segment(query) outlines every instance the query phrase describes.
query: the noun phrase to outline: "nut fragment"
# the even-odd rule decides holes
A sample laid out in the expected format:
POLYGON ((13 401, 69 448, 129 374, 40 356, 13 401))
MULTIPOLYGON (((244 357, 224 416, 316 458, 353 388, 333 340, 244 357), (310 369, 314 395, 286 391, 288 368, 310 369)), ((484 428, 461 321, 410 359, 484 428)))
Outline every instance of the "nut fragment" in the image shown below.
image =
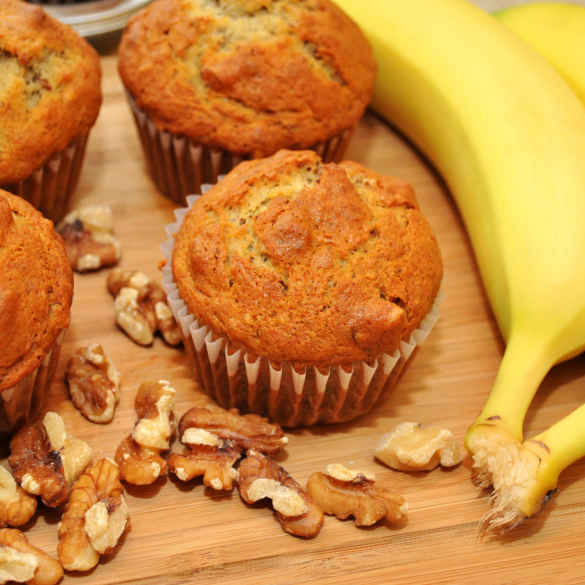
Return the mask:
POLYGON ((385 488, 379 488, 374 486, 375 481, 372 475, 365 477, 364 472, 348 469, 341 465, 337 464, 328 466, 327 474, 319 472, 314 473, 308 478, 307 489, 308 493, 323 510, 325 514, 334 515, 340 519, 345 519, 349 516, 354 516, 356 526, 370 526, 385 517, 392 522, 396 522, 408 513, 408 505, 402 497, 385 488))
POLYGON ((248 503, 253 503, 265 497, 271 498, 279 521, 283 529, 287 532, 297 536, 308 537, 315 536, 319 531, 323 522, 323 511, 288 473, 273 460, 257 451, 249 450, 245 459, 239 469, 238 489, 242 498, 248 503))
POLYGON ((105 205, 94 205, 75 210, 66 216, 56 228, 64 242, 69 260, 73 269, 79 272, 84 272, 115 264, 121 258, 121 244, 113 235, 113 214, 111 208, 105 205))
POLYGON ((461 462, 462 456, 457 443, 450 431, 437 427, 424 427, 418 423, 411 423, 405 422, 395 427, 381 438, 374 450, 375 456, 392 468, 404 471, 433 470, 439 463, 443 466, 453 466, 461 462))
POLYGON ((204 484, 219 490, 228 490, 232 488, 232 480, 237 477, 237 471, 232 467, 240 458, 243 450, 252 449, 269 454, 274 454, 289 442, 278 424, 271 424, 264 418, 257 415, 239 415, 237 408, 224 412, 212 412, 206 408, 198 407, 188 410, 180 421, 179 430, 181 441, 191 449, 191 454, 186 456, 175 453, 169 457, 169 468, 179 479, 186 481, 202 475, 204 484))
POLYGON ((25 582, 29 585, 54 585, 59 582, 63 575, 63 569, 60 563, 41 550, 30 544, 26 536, 17 529, 0 529, 0 584, 8 581, 25 582))
POLYGON ((62 418, 55 413, 50 412, 45 415, 42 425, 34 423, 21 428, 12 439, 10 444, 11 452, 9 462, 14 471, 14 477, 24 490, 31 494, 40 495, 44 504, 51 507, 55 507, 65 502, 68 498, 72 484, 91 462, 93 452, 83 441, 67 434, 62 418))
POLYGON ((105 355, 101 346, 95 342, 86 347, 78 349, 69 362, 66 371, 66 377, 72 401, 82 414, 92 422, 101 423, 107 423, 113 419, 115 407, 119 400, 120 390, 120 375, 109 358, 105 355))
POLYGON ((243 450, 253 449, 268 455, 273 455, 288 444, 288 440, 279 424, 270 424, 267 419, 255 414, 240 415, 238 409, 231 409, 226 412, 211 412, 208 408, 198 407, 189 409, 181 419, 179 430, 181 437, 188 428, 198 428, 206 430, 222 439, 234 441, 243 450))
POLYGON ((159 330, 166 342, 173 346, 181 343, 181 333, 169 306, 165 292, 159 284, 150 280, 146 274, 135 270, 124 270, 117 268, 110 273, 107 280, 107 288, 115 299, 115 311, 117 324, 136 342, 142 345, 148 345, 152 343, 154 333, 159 330))
POLYGON ((91 569, 98 563, 100 555, 111 553, 125 529, 129 516, 129 511, 123 496, 124 490, 119 480, 119 469, 111 459, 103 458, 98 461, 96 465, 81 475, 73 487, 70 499, 59 527, 59 538, 58 553, 60 562, 65 569, 83 571, 91 569))
POLYGON ((34 514, 37 506, 37 499, 18 486, 15 480, 8 470, 0 465, 0 529, 9 526, 20 526, 27 523, 34 514))
POLYGON ((141 345, 149 345, 154 341, 153 332, 145 315, 138 303, 138 293, 135 289, 123 287, 115 300, 114 309, 117 323, 128 335, 132 340, 141 345))
POLYGON ((167 462, 159 455, 170 448, 170 441, 176 430, 176 422, 172 409, 174 405, 176 392, 165 379, 158 381, 147 381, 140 386, 135 399, 135 408, 139 419, 131 435, 124 439, 116 451, 115 460, 120 469, 121 477, 130 483, 137 485, 144 485, 152 483, 159 477, 167 475, 167 462))
POLYGON ((232 466, 241 458, 241 449, 232 441, 226 441, 207 431, 195 428, 187 428, 181 437, 181 441, 191 449, 191 454, 185 456, 174 452, 169 458, 169 470, 183 481, 188 481, 196 477, 203 476, 203 484, 218 490, 231 490, 233 479, 237 479, 238 473, 232 466))

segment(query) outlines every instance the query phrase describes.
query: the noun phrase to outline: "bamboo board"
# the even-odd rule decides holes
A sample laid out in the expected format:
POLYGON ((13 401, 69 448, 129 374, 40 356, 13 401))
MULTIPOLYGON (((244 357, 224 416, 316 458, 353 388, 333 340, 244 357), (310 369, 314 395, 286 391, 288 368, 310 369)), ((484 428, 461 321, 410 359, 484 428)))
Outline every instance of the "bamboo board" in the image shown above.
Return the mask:
MULTIPOLYGON (((186 484, 171 476, 146 487, 126 486, 132 522, 113 554, 103 558, 91 572, 66 574, 63 583, 115 584, 248 583, 256 585, 388 583, 413 584, 494 584, 585 583, 585 461, 578 462, 562 474, 558 492, 542 513, 503 536, 479 538, 477 525, 487 508, 488 496, 474 487, 469 456, 455 469, 409 474, 393 471, 374 459, 373 450, 380 436, 398 423, 408 420, 450 428, 462 447, 465 431, 484 404, 504 349, 487 303, 464 228, 444 184, 416 151, 371 113, 362 121, 346 156, 378 171, 402 177, 414 185, 422 208, 437 234, 444 258, 446 299, 442 306, 442 317, 397 388, 368 414, 350 423, 289 431, 290 445, 276 458, 302 486, 310 474, 334 462, 376 473, 378 483, 403 495, 411 507, 408 518, 395 526, 385 522, 370 528, 357 528, 352 521, 327 517, 319 536, 306 541, 283 533, 268 504, 245 505, 234 488, 233 494, 206 489, 199 479, 186 484)), ((193 406, 215 406, 194 383, 184 350, 168 347, 159 337, 149 349, 137 346, 114 325, 113 301, 105 287, 107 269, 93 274, 76 275, 72 322, 64 342, 61 359, 46 409, 61 413, 69 433, 82 438, 93 448, 95 458, 114 455, 117 445, 132 429, 136 418, 132 402, 139 384, 148 379, 168 379, 177 391, 176 418, 193 406), (113 422, 102 426, 88 422, 71 404, 64 381, 64 369, 74 350, 95 341, 101 343, 122 374, 122 396, 113 422)), ((86 161, 74 206, 107 203, 115 210, 115 231, 123 246, 122 268, 139 269, 158 280, 159 245, 165 238, 164 226, 174 220, 172 203, 156 192, 147 175, 136 132, 116 70, 116 56, 102 57, 104 104, 90 138, 86 161)), ((537 434, 582 403, 585 355, 554 368, 543 384, 525 421, 527 434, 537 434)), ((57 527, 62 511, 42 507, 23 529, 31 542, 56 557, 57 527)), ((2 463, 7 466, 8 449, 4 446, 2 463)))

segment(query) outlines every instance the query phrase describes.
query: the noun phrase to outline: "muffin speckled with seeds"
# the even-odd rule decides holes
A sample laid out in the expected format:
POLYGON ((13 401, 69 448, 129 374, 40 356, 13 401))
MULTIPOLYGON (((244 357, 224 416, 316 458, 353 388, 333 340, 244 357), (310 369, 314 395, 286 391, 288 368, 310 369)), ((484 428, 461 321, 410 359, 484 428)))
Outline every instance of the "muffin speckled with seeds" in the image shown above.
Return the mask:
POLYGON ((272 155, 280 149, 315 149, 326 161, 340 160, 353 129, 362 115, 372 95, 376 67, 369 44, 355 23, 329 0, 157 0, 128 22, 119 49, 119 70, 129 95, 152 176, 159 190, 181 204, 187 194, 198 193, 201 182, 215 182, 218 173, 227 171, 241 160, 272 155))
POLYGON ((401 180, 381 175, 352 162, 324 164, 313 151, 283 151, 263 160, 243 162, 197 201, 185 215, 174 242, 171 267, 166 267, 165 283, 188 340, 187 346, 200 384, 225 407, 234 407, 264 415, 286 427, 346 421, 364 413, 391 388, 415 346, 421 344, 438 317, 437 301, 442 275, 442 261, 436 238, 420 210, 412 186, 401 180))
POLYGON ((71 29, 45 13, 42 8, 20 0, 1 0, 0 5, 0 187, 21 196, 42 212, 44 216, 56 222, 63 216, 78 179, 89 132, 97 117, 101 102, 99 57, 94 49, 71 29))

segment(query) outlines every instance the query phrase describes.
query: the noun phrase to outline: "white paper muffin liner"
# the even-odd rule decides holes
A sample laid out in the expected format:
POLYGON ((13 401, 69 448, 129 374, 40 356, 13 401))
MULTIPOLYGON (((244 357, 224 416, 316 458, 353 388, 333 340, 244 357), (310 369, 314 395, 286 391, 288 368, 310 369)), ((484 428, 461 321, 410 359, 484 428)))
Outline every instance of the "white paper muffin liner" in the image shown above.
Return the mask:
POLYGON ((5 190, 21 197, 27 201, 55 224, 63 218, 67 209, 67 205, 76 188, 82 166, 88 137, 86 136, 72 142, 64 149, 52 155, 26 178, 19 182, 0 186, 5 190))
POLYGON ((0 391, 0 439, 6 439, 13 435, 18 429, 36 418, 44 405, 46 396, 53 381, 59 358, 62 343, 66 330, 62 330, 51 348, 42 361, 39 367, 13 387, 0 391))
MULTIPOLYGON (((215 338, 212 331, 190 314, 185 303, 180 297, 172 276, 171 259, 175 241, 173 235, 177 233, 185 215, 200 196, 187 196, 188 207, 175 210, 177 222, 166 226, 168 240, 160 246, 167 263, 163 269, 163 284, 170 306, 183 334, 185 348, 192 365, 197 383, 224 408, 237 408, 241 411, 259 414, 285 427, 309 426, 349 421, 366 412, 390 391, 407 365, 427 338, 440 316, 439 307, 446 295, 440 290, 431 309, 407 341, 401 341, 400 346, 392 355, 384 354, 377 357, 372 367, 364 362, 355 362, 349 372, 336 364, 323 371, 314 366, 308 367, 300 374, 287 361, 274 365, 266 356, 249 359, 248 353, 230 347, 226 337, 215 338)), ((202 193, 206 192, 212 185, 202 185, 202 193)))
MULTIPOLYGON (((159 130, 149 116, 137 107, 132 96, 126 92, 135 120, 146 159, 149 172, 157 188, 161 193, 180 205, 186 204, 188 194, 200 193, 204 184, 217 182, 219 175, 227 173, 241 162, 249 157, 233 153, 228 150, 211 148, 185 137, 159 130)), ((353 129, 345 131, 326 141, 314 145, 309 149, 316 151, 325 162, 340 162, 353 133, 353 129)))

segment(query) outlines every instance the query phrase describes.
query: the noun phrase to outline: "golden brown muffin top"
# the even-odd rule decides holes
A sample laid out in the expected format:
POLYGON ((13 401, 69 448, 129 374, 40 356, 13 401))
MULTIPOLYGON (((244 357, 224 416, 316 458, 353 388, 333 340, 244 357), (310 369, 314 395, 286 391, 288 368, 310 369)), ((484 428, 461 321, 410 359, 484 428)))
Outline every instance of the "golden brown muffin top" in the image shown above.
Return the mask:
POLYGON ((62 330, 68 326, 73 292, 73 275, 62 240, 53 228, 53 224, 24 200, 0 189, 0 391, 12 387, 38 367, 62 330))
POLYGON ((217 335, 226 336, 232 347, 269 357, 275 364, 287 359, 296 366, 342 364, 363 360, 371 364, 376 356, 395 351, 431 309, 442 279, 442 261, 436 238, 418 206, 413 188, 402 180, 378 174, 354 162, 324 164, 313 151, 281 151, 268 159, 243 162, 196 202, 185 218, 176 237, 172 260, 172 270, 178 289, 190 312, 217 335))
POLYGON ((53 153, 61 150, 74 140, 87 134, 97 118, 101 102, 99 57, 94 49, 71 29, 45 13, 42 8, 20 0, 1 0, 0 5, 0 185, 7 185, 24 179, 53 153))
POLYGON ((189 137, 208 146, 224 148, 237 153, 252 153, 257 157, 271 155, 281 148, 308 148, 354 126, 361 116, 371 97, 376 69, 370 46, 355 23, 329 0, 157 0, 130 20, 124 32, 119 50, 119 69, 124 82, 139 107, 153 119, 159 129, 189 137))

